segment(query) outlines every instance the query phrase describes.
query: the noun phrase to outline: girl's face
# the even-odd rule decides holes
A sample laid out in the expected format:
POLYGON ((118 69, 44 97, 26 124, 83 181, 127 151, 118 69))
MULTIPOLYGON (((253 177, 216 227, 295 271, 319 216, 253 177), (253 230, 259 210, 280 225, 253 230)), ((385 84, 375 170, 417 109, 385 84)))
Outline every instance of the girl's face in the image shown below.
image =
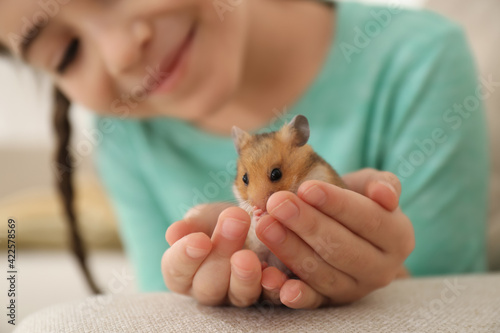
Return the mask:
POLYGON ((236 0, 218 2, 211 0, 20 0, 13 1, 0 0, 0 43, 31 64, 48 72, 53 76, 56 84, 72 101, 103 114, 138 117, 166 115, 187 120, 197 120, 220 107, 236 90, 241 80, 246 32, 246 1, 236 0))

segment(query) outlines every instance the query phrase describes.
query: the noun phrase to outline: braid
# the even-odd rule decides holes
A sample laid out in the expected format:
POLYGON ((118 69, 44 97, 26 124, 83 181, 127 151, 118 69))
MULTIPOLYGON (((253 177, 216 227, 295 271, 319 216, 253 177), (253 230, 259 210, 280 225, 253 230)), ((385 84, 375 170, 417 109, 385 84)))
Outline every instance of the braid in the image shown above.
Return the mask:
POLYGON ((74 194, 72 178, 73 172, 73 168, 70 151, 68 149, 70 140, 71 128, 68 116, 70 106, 70 102, 56 87, 54 99, 54 125, 57 137, 57 147, 55 159, 58 180, 57 186, 64 208, 66 219, 69 224, 71 243, 72 250, 76 257, 84 275, 88 285, 94 294, 99 294, 101 293, 90 273, 87 265, 85 248, 80 235, 74 210, 74 194))

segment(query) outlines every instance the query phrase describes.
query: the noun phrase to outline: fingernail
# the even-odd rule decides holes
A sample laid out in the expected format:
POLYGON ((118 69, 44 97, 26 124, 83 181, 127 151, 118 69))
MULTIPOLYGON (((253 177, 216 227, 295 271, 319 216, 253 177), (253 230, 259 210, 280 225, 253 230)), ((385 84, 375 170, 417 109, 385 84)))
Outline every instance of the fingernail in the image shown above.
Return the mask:
POLYGON ((287 199, 271 211, 271 215, 272 215, 281 220, 286 220, 294 217, 298 215, 299 211, 297 206, 291 201, 287 199))
POLYGON ((301 297, 302 295, 302 293, 299 289, 299 292, 297 296, 296 296, 291 300, 288 301, 291 303, 297 302, 301 297))
POLYGON ((279 244, 279 243, 283 242, 286 236, 286 232, 279 222, 275 221, 264 230, 263 233, 264 238, 270 242, 279 244))
POLYGON ((199 259, 206 256, 207 255, 209 251, 205 249, 196 248, 194 247, 188 246, 187 245, 186 250, 187 255, 193 259, 199 259))
POLYGON ((268 286, 264 284, 261 284, 263 288, 267 290, 267 291, 274 292, 279 291, 279 288, 274 287, 272 286, 268 286))
POLYGON ((234 240, 240 238, 244 235, 248 228, 248 223, 244 221, 234 219, 230 218, 228 218, 223 221, 222 229, 221 232, 224 237, 230 240, 234 240))
POLYGON ((247 280, 252 278, 253 276, 253 271, 251 270, 246 270, 241 268, 234 265, 232 265, 232 272, 238 276, 241 279, 247 280))
POLYGON ((381 184, 385 185, 387 187, 397 196, 397 192, 393 185, 386 181, 381 180, 377 181, 381 184))
POLYGON ((315 205, 320 206, 324 204, 326 200, 326 194, 319 186, 315 185, 314 185, 308 189, 303 195, 304 199, 309 203, 315 205))
POLYGON ((294 303, 300 300, 302 296, 302 290, 301 290, 299 281, 291 281, 292 285, 288 285, 288 290, 286 293, 285 299, 289 301, 287 302, 294 303))

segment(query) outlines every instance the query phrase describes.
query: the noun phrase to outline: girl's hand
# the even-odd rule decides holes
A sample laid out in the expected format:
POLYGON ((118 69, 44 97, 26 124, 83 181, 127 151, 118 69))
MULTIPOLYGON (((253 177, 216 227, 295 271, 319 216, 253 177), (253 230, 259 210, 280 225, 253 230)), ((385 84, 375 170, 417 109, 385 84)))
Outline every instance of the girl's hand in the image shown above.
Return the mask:
POLYGON ((250 218, 247 212, 231 205, 222 203, 204 205, 196 207, 189 212, 184 219, 171 225, 166 232, 166 239, 171 246, 164 254, 162 260, 162 272, 166 286, 172 291, 183 294, 190 295, 202 304, 211 305, 231 304, 242 307, 252 305, 260 297, 262 290, 261 286, 262 266, 256 254, 249 250, 241 250, 244 244, 250 224, 250 218))
POLYGON ((262 284, 265 295, 292 308, 314 308, 324 305, 345 304, 359 299, 376 289, 386 286, 397 277, 407 276, 408 272, 404 269, 403 262, 413 250, 415 243, 413 227, 410 221, 397 206, 402 187, 396 176, 388 172, 382 172, 371 169, 364 169, 342 177, 350 190, 346 190, 320 181, 308 181, 301 185, 297 195, 290 192, 279 192, 272 195, 266 204, 269 215, 262 217, 257 226, 256 231, 258 236, 272 252, 296 274, 300 280, 289 279, 274 267, 267 267, 262 274, 262 284))

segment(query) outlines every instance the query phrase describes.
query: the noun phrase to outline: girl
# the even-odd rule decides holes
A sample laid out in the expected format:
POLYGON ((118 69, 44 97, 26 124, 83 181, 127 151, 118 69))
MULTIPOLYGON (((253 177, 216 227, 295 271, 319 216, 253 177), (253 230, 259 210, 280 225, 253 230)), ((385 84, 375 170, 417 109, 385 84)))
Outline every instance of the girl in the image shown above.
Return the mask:
POLYGON ((67 115, 70 102, 81 104, 96 112, 96 129, 103 138, 96 155, 99 172, 114 202, 126 251, 134 265, 142 291, 169 290, 190 295, 203 304, 249 306, 261 297, 296 309, 353 302, 400 276, 485 271, 485 246, 487 153, 480 85, 476 83, 473 62, 460 27, 434 14, 402 10, 399 6, 373 7, 358 4, 299 0, 194 0, 32 1, 0 2, 0 41, 6 51, 51 74, 57 87, 55 113, 59 139, 57 172, 68 218, 73 227, 74 249, 86 272, 83 252, 76 229, 72 206, 71 161, 67 148, 70 132, 67 115), (350 190, 343 190, 318 181, 305 182, 296 194, 281 191, 271 196, 266 207, 270 214, 256 226, 259 237, 299 278, 289 279, 273 267, 263 268, 253 252, 242 249, 251 218, 242 210, 230 205, 236 155, 229 133, 233 124, 250 132, 274 129, 297 114, 307 115, 311 125, 310 145, 342 174, 350 190))

